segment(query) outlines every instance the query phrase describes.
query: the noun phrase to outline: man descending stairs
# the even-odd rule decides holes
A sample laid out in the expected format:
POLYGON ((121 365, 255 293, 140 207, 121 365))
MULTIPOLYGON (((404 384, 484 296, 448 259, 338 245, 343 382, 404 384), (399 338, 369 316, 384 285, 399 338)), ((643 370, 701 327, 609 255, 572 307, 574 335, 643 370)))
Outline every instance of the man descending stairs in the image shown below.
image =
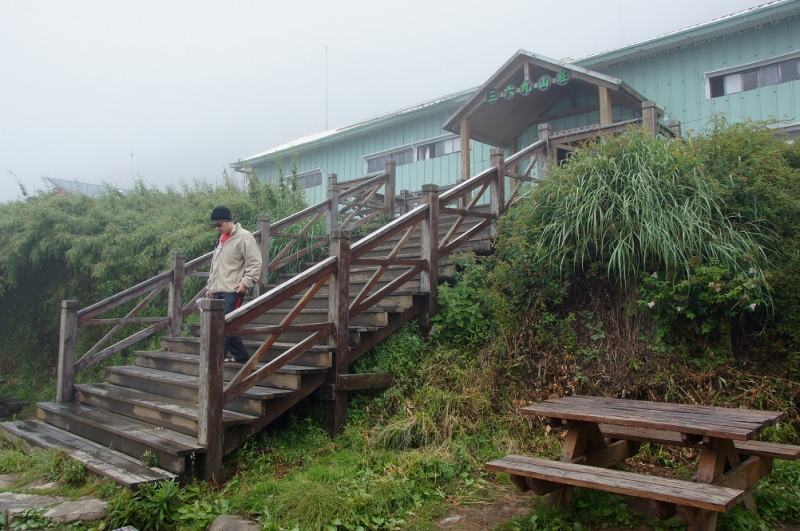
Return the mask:
POLYGON ((181 319, 194 311, 194 296, 184 305, 183 280, 208 263, 208 255, 184 264, 181 255, 174 253, 171 270, 80 311, 74 301, 63 301, 58 401, 38 404, 38 419, 3 423, 3 437, 26 445, 60 449, 86 465, 87 469, 130 487, 175 476, 220 477, 221 458, 312 393, 328 402, 329 432, 342 429, 346 416, 347 391, 390 386, 391 374, 350 375, 347 366, 405 323, 417 317, 425 327, 435 307, 436 283, 453 271, 447 256, 460 248, 489 252, 489 224, 504 208, 500 163, 439 196, 437 187, 428 184, 414 202, 394 206, 394 165, 388 164, 386 173, 360 182, 337 185, 333 175, 329 200, 275 223, 260 218, 258 235, 266 265, 255 298, 225 316, 221 301, 202 300, 201 323, 189 325, 190 337, 181 337, 181 319), (133 365, 105 367, 105 382, 74 385, 74 373, 164 328, 160 351, 134 351, 133 365), (111 334, 74 362, 75 334, 78 323, 113 325, 112 333, 127 324, 148 324, 146 329, 103 349, 111 334), (222 363, 222 341, 228 335, 241 335, 251 356, 249 363, 222 363), (135 315, 169 285, 169 315, 164 318, 139 318, 135 315), (328 245, 330 255, 318 257, 293 275, 276 274, 294 258, 308 256, 328 245), (96 317, 110 308, 145 297, 123 318, 101 320, 96 317), (326 215, 329 236, 314 236, 312 228, 326 215), (359 229, 360 237, 351 243, 349 233, 332 227, 359 229), (269 249, 270 239, 287 243, 282 249, 269 249), (365 233, 381 216, 389 221, 365 233), (279 282, 268 286, 268 275, 279 282), (303 239, 311 244, 296 246, 303 239))

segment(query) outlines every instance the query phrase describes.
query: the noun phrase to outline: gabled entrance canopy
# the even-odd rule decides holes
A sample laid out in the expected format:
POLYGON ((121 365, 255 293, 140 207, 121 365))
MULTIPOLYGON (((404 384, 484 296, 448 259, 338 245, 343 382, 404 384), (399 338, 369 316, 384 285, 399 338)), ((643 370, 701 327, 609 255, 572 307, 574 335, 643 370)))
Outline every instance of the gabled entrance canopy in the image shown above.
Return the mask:
POLYGON ((535 123, 599 110, 600 125, 612 124, 612 106, 617 105, 630 109, 639 115, 645 98, 621 80, 580 67, 525 51, 521 49, 508 61, 466 102, 443 125, 443 129, 461 135, 463 155, 465 139, 470 138, 495 147, 508 148, 515 152, 517 138, 535 123), (599 95, 599 103, 580 105, 582 99, 577 97, 579 92, 599 95), (563 101, 566 95, 572 95, 570 108, 554 113, 548 113, 555 105, 563 101))

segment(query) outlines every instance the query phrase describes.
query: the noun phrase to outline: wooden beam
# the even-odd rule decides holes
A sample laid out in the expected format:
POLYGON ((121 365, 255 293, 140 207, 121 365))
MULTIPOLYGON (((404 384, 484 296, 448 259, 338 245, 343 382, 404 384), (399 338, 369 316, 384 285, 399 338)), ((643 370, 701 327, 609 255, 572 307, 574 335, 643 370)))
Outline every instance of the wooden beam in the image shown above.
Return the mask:
POLYGON ((470 152, 469 148, 470 138, 470 124, 467 118, 461 122, 460 131, 461 159, 461 179, 466 180, 471 177, 470 158, 470 152))
POLYGON ((339 374, 336 383, 336 391, 340 392, 370 389, 381 389, 391 387, 394 377, 392 373, 366 373, 362 374, 339 374))
POLYGON ((612 124, 612 112, 611 101, 609 91, 606 86, 601 85, 597 87, 599 91, 600 111, 600 126, 612 124))

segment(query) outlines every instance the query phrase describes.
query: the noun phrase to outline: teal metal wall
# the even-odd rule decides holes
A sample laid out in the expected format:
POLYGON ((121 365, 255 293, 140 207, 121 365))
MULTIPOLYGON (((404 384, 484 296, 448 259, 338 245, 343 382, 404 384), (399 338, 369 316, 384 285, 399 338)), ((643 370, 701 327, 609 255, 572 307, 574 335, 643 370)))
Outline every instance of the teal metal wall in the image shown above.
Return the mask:
MULTIPOLYGON (((437 104, 433 104, 420 112, 401 113, 383 120, 375 127, 354 127, 352 131, 337 133, 334 142, 313 142, 280 153, 280 161, 284 175, 290 175, 294 164, 299 174, 319 169, 324 177, 322 185, 306 189, 306 198, 312 204, 326 198, 327 174, 336 173, 340 182, 365 177, 364 157, 378 153, 410 147, 416 147, 428 140, 438 138, 449 134, 442 130, 442 125, 450 115, 463 101, 438 104, 441 108, 436 111, 437 104)), ((396 174, 397 190, 419 191, 423 184, 433 183, 439 186, 454 183, 459 179, 461 163, 459 152, 448 155, 398 166, 396 174)), ((489 166, 490 147, 474 141, 470 159, 473 175, 489 166)), ((279 176, 278 167, 274 159, 263 162, 254 162, 252 166, 260 180, 276 182, 279 176)))
POLYGON ((795 16, 747 30, 713 38, 699 43, 635 60, 619 63, 602 68, 590 67, 602 73, 622 79, 647 98, 656 102, 670 119, 681 121, 683 130, 701 131, 714 113, 723 113, 732 123, 750 118, 759 120, 788 118, 791 123, 800 120, 800 81, 788 82, 739 93, 713 98, 707 96, 705 73, 721 69, 742 66, 800 50, 800 18, 795 16))

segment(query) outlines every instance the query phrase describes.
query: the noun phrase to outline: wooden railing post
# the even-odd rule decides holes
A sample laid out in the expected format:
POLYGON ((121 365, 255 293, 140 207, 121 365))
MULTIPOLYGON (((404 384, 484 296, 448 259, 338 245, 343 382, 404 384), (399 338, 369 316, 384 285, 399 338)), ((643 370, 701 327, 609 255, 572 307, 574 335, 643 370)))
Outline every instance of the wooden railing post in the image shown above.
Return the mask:
POLYGON ((258 281, 255 287, 255 296, 257 297, 261 295, 267 285, 269 270, 270 221, 270 217, 267 215, 257 215, 257 228, 260 232, 260 246, 262 261, 262 266, 258 281))
POLYGON ((224 301, 219 299, 201 299, 201 310, 198 417, 198 443, 205 446, 203 477, 207 480, 223 481, 222 472, 222 453, 223 435, 222 431, 223 391, 223 364, 225 329, 224 301))
POLYGON ((328 237, 330 238, 333 231, 338 229, 339 193, 337 183, 337 174, 332 173, 328 175, 328 190, 329 208, 327 216, 327 229, 328 237))
POLYGON ((395 205, 396 183, 396 160, 389 159, 391 160, 386 161, 386 166, 385 168, 388 174, 388 178, 387 183, 384 188, 385 192, 384 201, 386 217, 390 220, 395 219, 395 205))
POLYGON ((329 283, 329 314, 328 319, 334 324, 333 333, 329 338, 329 346, 335 349, 332 369, 328 371, 327 382, 333 392, 327 405, 326 428, 331 437, 343 431, 347 418, 347 393, 338 390, 337 383, 339 375, 347 374, 349 362, 349 333, 350 249, 350 231, 334 230, 330 235, 330 254, 337 257, 337 263, 329 283))
POLYGON ((73 398, 76 348, 77 339, 78 303, 74 300, 62 300, 61 307, 60 335, 59 348, 56 401, 60 403, 71 402, 73 398))
POLYGON ((168 335, 172 337, 178 337, 181 335, 182 321, 182 315, 184 292, 185 268, 185 253, 177 252, 171 253, 171 267, 173 275, 172 282, 170 283, 168 309, 169 325, 167 331, 168 335))
POLYGON ((427 269, 420 274, 420 290, 427 294, 424 300, 420 318, 420 326, 424 334, 428 333, 431 325, 430 320, 436 311, 438 278, 439 240, 439 186, 431 184, 422 185, 423 202, 428 205, 428 214, 422 223, 421 232, 421 250, 422 258, 427 264, 427 269))
POLYGON ((677 137, 681 137, 682 132, 681 127, 681 122, 678 120, 670 120, 668 124, 668 129, 677 137))
MULTIPOLYGON (((538 127, 538 136, 539 140, 544 140, 549 138, 552 134, 552 132, 550 124, 540 124, 538 127)), ((544 151, 546 155, 546 161, 555 158, 551 147, 547 144, 544 151)))
MULTIPOLYGON (((504 154, 504 150, 500 148, 493 148, 491 151, 491 165, 497 169, 497 173, 496 178, 490 183, 490 208, 497 221, 502 216, 505 203, 505 182, 506 172, 504 154)), ((491 235, 496 236, 496 224, 491 224, 491 235)))
POLYGON ((400 210, 400 215, 404 215, 409 211, 408 204, 410 197, 410 190, 400 190, 401 203, 400 210))
POLYGON ((655 138, 658 133, 658 109, 654 101, 646 101, 642 103, 642 112, 643 126, 647 132, 648 132, 655 138))

